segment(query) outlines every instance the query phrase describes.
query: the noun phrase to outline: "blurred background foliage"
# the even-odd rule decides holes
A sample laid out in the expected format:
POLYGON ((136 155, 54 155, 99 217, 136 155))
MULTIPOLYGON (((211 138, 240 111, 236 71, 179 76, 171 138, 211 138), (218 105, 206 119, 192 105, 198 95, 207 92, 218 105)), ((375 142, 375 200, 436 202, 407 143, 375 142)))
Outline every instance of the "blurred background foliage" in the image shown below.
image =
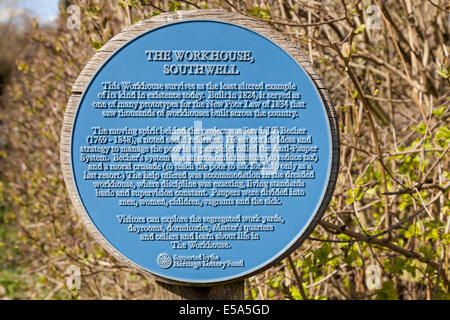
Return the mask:
POLYGON ((127 25, 170 11, 219 8, 260 19, 295 42, 314 63, 329 90, 337 111, 342 145, 340 175, 330 206, 316 230, 290 257, 264 272, 246 280, 245 299, 449 299, 449 179, 449 74, 450 60, 448 52, 450 5, 446 0, 326 0, 321 1, 289 0, 146 1, 142 0, 101 1, 91 0, 69 1, 60 1, 60 12, 54 23, 42 25, 24 15, 22 22, 3 21, 0 30, 0 299, 152 299, 154 294, 153 282, 111 258, 86 232, 68 198, 60 169, 59 142, 62 119, 74 80, 95 51, 127 25), (72 264, 82 269, 80 290, 67 288, 67 270, 72 264), (67 7, 72 4, 80 6, 81 29, 69 29, 67 7))

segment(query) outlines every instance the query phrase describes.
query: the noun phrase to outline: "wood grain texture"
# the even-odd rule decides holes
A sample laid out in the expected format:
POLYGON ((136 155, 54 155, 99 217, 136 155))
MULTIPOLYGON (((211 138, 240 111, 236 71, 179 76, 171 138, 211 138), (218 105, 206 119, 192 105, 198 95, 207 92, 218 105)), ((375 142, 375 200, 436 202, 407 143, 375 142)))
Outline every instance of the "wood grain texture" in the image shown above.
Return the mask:
MULTIPOLYGON (((97 72, 106 61, 118 50, 138 36, 167 24, 183 21, 197 21, 201 20, 218 21, 233 24, 256 32, 272 41, 287 52, 305 70, 312 80, 322 98, 328 115, 332 136, 332 166, 330 178, 323 200, 318 212, 304 233, 294 245, 282 255, 265 268, 269 267, 287 256, 302 242, 307 238, 319 221, 326 209, 333 193, 339 166, 339 136, 335 111, 330 99, 328 92, 312 64, 297 45, 286 38, 266 23, 244 16, 221 10, 193 10, 191 11, 178 11, 159 15, 147 20, 142 21, 126 28, 105 44, 89 61, 76 80, 72 88, 72 94, 68 102, 62 127, 60 144, 62 171, 69 195, 82 221, 90 233, 100 245, 119 261, 139 271, 148 276, 169 284, 181 284, 189 286, 211 286, 219 283, 206 283, 202 284, 182 283, 159 277, 142 268, 126 258, 111 245, 105 239, 92 222, 82 203, 74 181, 71 156, 71 140, 73 127, 81 99, 86 89, 97 72)), ((169 286, 162 286, 166 293, 161 292, 161 296, 169 296, 168 291, 182 298, 185 294, 185 289, 173 289, 169 286)), ((246 277, 263 270, 259 270, 244 276, 246 277)), ((241 279, 234 279, 220 284, 224 284, 241 279)), ((199 295, 209 295, 203 291, 199 295)), ((214 297, 219 294, 211 293, 214 297)), ((236 285, 242 282, 238 281, 236 285)))
POLYGON ((155 299, 160 300, 244 300, 244 281, 242 280, 227 284, 204 287, 192 287, 169 284, 164 282, 156 281, 155 292, 155 299))

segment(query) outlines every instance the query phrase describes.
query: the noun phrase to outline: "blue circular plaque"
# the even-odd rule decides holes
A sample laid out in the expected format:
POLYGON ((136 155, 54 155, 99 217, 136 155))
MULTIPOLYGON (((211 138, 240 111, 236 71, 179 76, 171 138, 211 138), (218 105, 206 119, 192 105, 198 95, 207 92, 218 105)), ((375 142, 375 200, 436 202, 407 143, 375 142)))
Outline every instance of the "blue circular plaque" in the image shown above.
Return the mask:
POLYGON ((83 220, 99 242, 118 258, 142 271, 169 282, 198 285, 223 283, 248 276, 268 267, 294 250, 309 234, 318 222, 330 199, 336 181, 338 157, 338 140, 335 117, 326 92, 313 68, 296 47, 264 25, 250 21, 238 25, 224 19, 220 21, 184 19, 168 22, 161 19, 140 23, 107 43, 96 55, 81 74, 74 87, 63 131, 62 159, 69 192, 83 220))

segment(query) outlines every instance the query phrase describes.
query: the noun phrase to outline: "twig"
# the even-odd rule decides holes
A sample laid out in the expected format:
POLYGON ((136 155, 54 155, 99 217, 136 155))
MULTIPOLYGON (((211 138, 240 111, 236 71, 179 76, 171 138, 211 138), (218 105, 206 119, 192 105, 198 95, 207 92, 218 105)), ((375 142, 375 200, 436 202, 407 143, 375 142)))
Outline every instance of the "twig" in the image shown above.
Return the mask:
POLYGON ((308 299, 303 287, 303 282, 301 278, 297 272, 296 268, 290 256, 288 256, 287 259, 289 264, 296 279, 298 286, 298 288, 303 300, 308 300, 308 299))

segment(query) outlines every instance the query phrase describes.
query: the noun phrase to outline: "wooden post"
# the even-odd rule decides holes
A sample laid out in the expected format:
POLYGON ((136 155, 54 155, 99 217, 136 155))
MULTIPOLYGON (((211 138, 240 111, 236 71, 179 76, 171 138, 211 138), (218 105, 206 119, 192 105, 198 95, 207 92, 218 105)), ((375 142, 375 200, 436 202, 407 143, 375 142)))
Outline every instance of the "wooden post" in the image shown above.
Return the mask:
POLYGON ((244 281, 240 280, 229 284, 204 287, 193 287, 167 284, 159 281, 155 281, 155 299, 158 300, 244 300, 244 281))

